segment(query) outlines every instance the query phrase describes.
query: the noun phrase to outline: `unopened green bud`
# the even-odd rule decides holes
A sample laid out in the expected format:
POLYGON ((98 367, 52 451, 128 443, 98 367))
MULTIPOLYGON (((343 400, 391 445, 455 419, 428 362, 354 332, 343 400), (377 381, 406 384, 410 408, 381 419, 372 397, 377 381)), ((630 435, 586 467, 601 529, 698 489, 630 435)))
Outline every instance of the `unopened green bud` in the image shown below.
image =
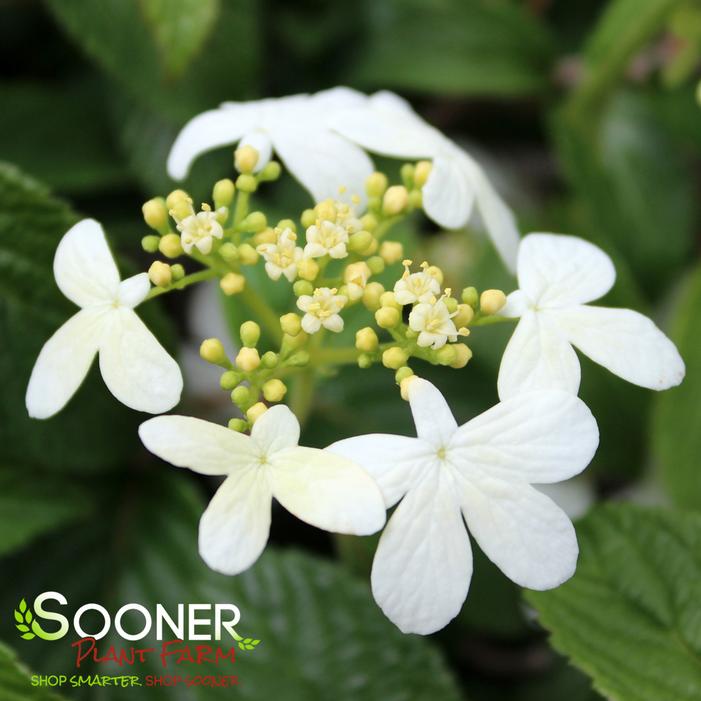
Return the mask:
POLYGON ((234 183, 231 179, 225 178, 216 182, 213 188, 212 197, 214 202, 215 208, 225 207, 229 207, 233 200, 235 192, 235 187, 234 183))
POLYGON ((293 233, 297 233, 297 227, 295 222, 291 218, 287 218, 279 221, 276 227, 283 231, 289 228, 293 233))
POLYGON ((358 366, 362 369, 366 369, 372 366, 373 362, 372 356, 368 354, 363 353, 358 356, 357 362, 358 366))
POLYGON ((228 428, 234 431, 242 433, 248 430, 248 422, 240 418, 231 418, 228 423, 228 428))
POLYGON ((301 317, 295 313, 289 313, 280 317, 280 324, 282 331, 290 336, 296 336, 301 330, 301 317))
POLYGON ((256 177, 250 174, 242 174, 237 177, 236 183, 236 187, 242 192, 248 193, 252 193, 256 191, 257 187, 257 181, 256 177))
POLYGON ((246 216, 239 226, 238 228, 242 231, 257 233, 263 231, 267 226, 267 220, 265 214, 259 211, 255 211, 246 216))
POLYGON ((168 233, 160 239, 158 248, 161 253, 167 257, 173 259, 182 255, 183 251, 180 238, 181 237, 174 233, 168 233))
POLYGON ((385 262, 381 256, 372 256, 367 260, 367 264, 371 272, 376 275, 380 274, 384 271, 385 267, 385 262))
POLYGON ((238 248, 238 257, 240 262, 245 265, 252 265, 256 264, 259 258, 259 255, 253 246, 247 243, 243 243, 238 248))
POLYGON ((238 294, 245 289, 246 280, 244 276, 240 274, 232 272, 229 272, 220 279, 220 287, 224 294, 228 296, 238 294))
POLYGON ((400 176, 405 187, 409 190, 413 189, 414 183, 414 175, 415 169, 413 164, 409 163, 406 163, 401 166, 400 171, 400 176))
POLYGON ((378 172, 374 172, 365 180, 365 191, 369 197, 374 197, 381 198, 387 188, 388 182, 387 177, 384 173, 378 172))
POLYGON ((184 267, 180 264, 175 264, 170 266, 171 271, 173 280, 178 281, 182 279, 185 275, 185 271, 184 267))
POLYGON ((281 164, 275 161, 269 161, 258 174, 259 181, 264 182, 276 181, 281 175, 281 164))
POLYGON ((282 347, 287 352, 303 347, 308 340, 309 336, 305 332, 301 331, 295 335, 283 334, 282 347))
POLYGON ((259 340, 261 332, 260 327, 256 322, 250 320, 243 323, 240 328, 240 337, 243 345, 250 348, 255 347, 259 340))
POLYGON ((385 290, 382 284, 378 282, 371 282, 367 284, 363 293, 363 303, 369 311, 377 311, 381 305, 380 300, 385 291, 385 290))
POLYGON ((397 370, 395 374, 395 382, 399 385, 405 379, 415 374, 409 366, 404 365, 397 370))
POLYGON ((251 392, 248 386, 242 385, 238 385, 231 393, 231 401, 242 409, 245 409, 250 404, 251 398, 251 392))
POLYGON ((142 238, 141 243, 143 250, 149 253, 154 253, 158 251, 160 240, 160 236, 151 235, 147 235, 142 238))
POLYGON ((226 368, 230 367, 230 362, 227 356, 222 342, 216 338, 204 339, 200 347, 200 355, 202 359, 209 363, 219 365, 226 368))
POLYGON ((142 209, 143 217, 146 224, 151 228, 161 233, 165 233, 169 230, 168 214, 168 210, 165 202, 163 198, 158 197, 147 201, 143 204, 142 209))
POLYGON ((470 306, 474 309, 478 306, 479 297, 478 292, 476 288, 471 286, 472 287, 467 287, 462 290, 461 298, 464 303, 470 306))
POLYGON ((305 366, 309 363, 310 355, 306 350, 300 350, 295 353, 286 361, 288 365, 295 367, 305 366))
POLYGON ((294 282, 293 288, 294 294, 298 297, 305 295, 313 295, 314 287, 311 282, 304 280, 298 280, 294 282))
POLYGON ((387 307, 383 306, 375 312, 375 319, 377 324, 382 328, 388 329, 393 328, 398 325, 401 320, 401 315, 398 309, 393 307, 387 307))
POLYGON ((408 355, 404 349, 395 346, 384 351, 382 355, 382 362, 385 367, 396 370, 405 365, 408 359, 408 355))
POLYGON ((373 238, 372 234, 370 232, 361 230, 351 235, 348 242, 348 250, 355 252, 360 252, 364 251, 372 244, 373 238))
POLYGON ((261 365, 265 368, 272 369, 278 366, 279 362, 279 355, 272 351, 267 351, 261 358, 261 365))
POLYGON ((220 380, 220 384, 221 388, 225 390, 230 391, 237 387, 244 377, 238 372, 232 370, 228 370, 221 375, 220 380))
POLYGON ((315 224, 316 220, 316 213, 314 209, 305 209, 301 216, 301 220, 302 226, 306 229, 315 224))
POLYGON ((451 365, 456 359, 456 352, 451 344, 448 344, 435 351, 435 358, 438 363, 442 365, 447 366, 451 365))
POLYGON ((218 251, 219 255, 227 262, 230 263, 237 262, 239 255, 237 247, 231 242, 227 242, 222 244, 218 251))
POLYGON ((380 299, 380 303, 382 307, 392 307, 401 310, 402 306, 397 302, 396 297, 393 291, 386 291, 381 295, 380 299))
POLYGON ((426 183, 432 169, 432 162, 424 160, 418 162, 415 167, 414 174, 414 185, 418 188, 422 188, 426 183))
POLYGON ((169 265, 160 261, 154 261, 149 268, 148 272, 148 276, 153 285, 164 288, 169 286, 172 281, 172 272, 169 265))
POLYGON ((458 302, 455 298, 447 297, 443 300, 449 312, 452 313, 456 311, 458 306, 458 302))
POLYGON ((269 402, 280 402, 284 397, 287 391, 286 385, 279 379, 273 378, 264 383, 262 390, 264 398, 269 402))
POLYGON ((408 203, 409 209, 421 209, 423 205, 423 196, 421 190, 413 190, 409 192, 409 201, 408 203))

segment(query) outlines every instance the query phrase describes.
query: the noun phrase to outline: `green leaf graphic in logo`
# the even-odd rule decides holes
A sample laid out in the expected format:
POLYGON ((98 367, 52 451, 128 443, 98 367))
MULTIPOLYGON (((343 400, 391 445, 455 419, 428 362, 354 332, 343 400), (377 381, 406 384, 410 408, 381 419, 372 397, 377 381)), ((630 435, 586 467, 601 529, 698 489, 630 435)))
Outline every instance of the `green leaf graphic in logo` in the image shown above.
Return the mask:
POLYGON ((238 645, 241 650, 254 650, 261 641, 260 639, 255 639, 248 637, 244 638, 236 633, 235 631, 232 631, 233 637, 238 643, 238 645))
POLYGON ((14 610, 15 625, 23 639, 30 640, 36 637, 46 640, 54 640, 61 636, 55 634, 47 633, 42 629, 36 620, 32 611, 28 606, 25 599, 23 597, 17 609, 14 610))

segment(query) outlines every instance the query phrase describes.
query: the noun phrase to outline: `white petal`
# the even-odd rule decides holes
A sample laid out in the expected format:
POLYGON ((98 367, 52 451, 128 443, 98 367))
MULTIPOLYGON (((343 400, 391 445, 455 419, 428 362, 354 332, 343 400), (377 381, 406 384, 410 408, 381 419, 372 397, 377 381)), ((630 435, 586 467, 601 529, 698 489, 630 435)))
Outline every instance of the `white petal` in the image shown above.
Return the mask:
POLYGON ((519 393, 542 389, 560 389, 576 394, 579 388, 581 371, 578 358, 572 346, 552 320, 550 312, 539 312, 527 311, 520 319, 512 336, 508 343, 501 361, 498 378, 498 391, 500 399, 506 399, 519 393))
POLYGON ((463 152, 463 165, 475 194, 475 203, 486 230, 500 256, 510 271, 515 272, 520 239, 520 235, 514 215, 494 188, 480 166, 467 154, 463 152))
POLYGON ((423 206, 427 216, 441 226, 450 229, 457 229, 466 225, 470 216, 474 199, 474 191, 469 181, 465 176, 459 162, 447 156, 441 156, 434 159, 430 175, 422 190, 423 198, 423 206))
POLYGON ((521 586, 540 590, 556 587, 571 577, 575 570, 578 553, 578 547, 574 529, 567 515, 542 493, 525 483, 507 482, 485 473, 479 483, 464 478, 459 484, 459 494, 468 528, 484 552, 508 577, 521 586))
POLYGON ((179 367, 133 310, 121 307, 109 313, 109 326, 105 331, 100 345, 99 362, 103 378, 110 391, 120 401, 131 408, 151 413, 160 413, 168 410, 178 403, 183 385, 182 375, 179 367))
POLYGON ((364 197, 364 182, 373 170, 373 163, 364 151, 341 136, 325 129, 309 128, 297 125, 278 125, 272 135, 274 148, 290 172, 310 193, 316 202, 329 198, 338 199, 342 188, 346 188, 350 195, 357 194, 364 197))
POLYGON ((515 318, 524 315, 529 308, 527 296, 520 290, 516 290, 508 295, 507 296, 506 303, 502 309, 498 312, 499 316, 515 318))
POLYGON ((457 423, 442 394, 433 384, 421 378, 416 377, 408 384, 408 395, 412 413, 418 437, 439 448, 447 444, 451 437, 457 429, 457 423))
POLYGON ((63 236, 56 250, 53 267, 57 285, 65 296, 80 307, 84 307, 113 301, 116 297, 120 281, 118 269, 108 245, 101 225, 93 219, 85 219, 76 224, 63 236))
POLYGON ((469 541, 458 505, 452 493, 452 484, 447 484, 446 475, 437 472, 423 480, 404 497, 390 519, 381 537, 373 563, 371 581, 374 598, 387 617, 405 633, 430 634, 444 627, 458 614, 467 595, 472 572, 472 556, 469 541))
POLYGON ((302 319, 301 324, 303 330, 308 334, 313 334, 319 331, 321 327, 321 320, 317 317, 311 314, 307 313, 302 319))
POLYGON ((587 406, 573 394, 555 390, 542 390, 517 395, 498 404, 460 427, 451 440, 448 453, 451 463, 465 475, 470 476, 472 469, 501 478, 537 483, 557 482, 571 477, 581 472, 591 461, 598 445, 599 435, 595 420, 587 406))
POLYGON ((253 172, 258 172, 270 161, 272 154, 272 143, 269 136, 261 130, 253 130, 245 135, 240 141, 239 146, 250 145, 258 151, 259 157, 253 172))
POLYGON ((27 388, 25 400, 29 416, 40 419, 48 418, 61 410, 76 391, 86 376, 97 350, 104 323, 104 312, 93 309, 81 310, 63 324, 44 345, 35 363, 27 388))
POLYGON ((368 434, 339 441, 329 446, 326 450, 356 462, 364 468, 376 482, 382 493, 387 508, 392 506, 409 491, 421 474, 424 462, 433 460, 435 452, 431 445, 419 439, 401 436, 384 434, 368 434))
POLYGON ((286 405, 280 404, 270 408, 254 423, 251 433, 251 437, 257 447, 263 454, 268 455, 287 448, 297 446, 300 435, 300 428, 298 420, 292 411, 286 405))
POLYGON ((188 122, 179 133, 168 156, 167 169, 170 176, 178 181, 185 178, 193 161, 200 155, 216 148, 235 143, 247 133, 256 127, 259 120, 259 109, 257 103, 228 103, 219 108, 201 113, 188 122))
POLYGON ((565 307, 595 300, 607 293, 615 283, 615 269, 609 256, 596 246, 578 237, 535 232, 526 236, 521 243, 518 255, 518 274, 520 289, 524 291, 531 301, 541 307, 565 307))
POLYGON ((232 474, 220 486, 200 520, 199 535, 199 547, 200 555, 210 568, 227 575, 235 575, 247 569, 256 561, 264 549, 269 536, 272 495, 263 471, 257 467, 232 474))
POLYGON ((331 123, 334 129, 351 141, 372 152, 397 158, 432 158, 445 140, 435 129, 426 123, 399 97, 390 93, 383 92, 370 97, 365 104, 341 110, 334 114, 331 123))
POLYGON ((140 273, 128 278, 120 283, 118 293, 118 299, 119 303, 132 309, 139 305, 146 297, 150 293, 151 284, 147 273, 140 273))
POLYGON ((310 96, 310 100, 313 104, 315 109, 327 110, 328 109, 346 109, 353 106, 362 105, 367 99, 366 95, 354 89, 343 86, 336 86, 336 87, 320 91, 310 96))
POLYGON ((178 467, 187 468, 202 474, 211 475, 222 475, 255 463, 256 459, 249 437, 208 421, 179 415, 153 417, 139 426, 139 435, 146 448, 160 458, 178 467))
POLYGON ((381 529, 385 522, 385 507, 381 493, 372 478, 356 463, 327 451, 312 448, 295 447, 282 450, 271 456, 269 477, 274 497, 289 511, 298 518, 314 526, 328 531, 358 535, 368 535, 381 529))
POLYGON ((626 309, 613 309, 590 306, 580 306, 553 312, 568 339, 583 353, 618 376, 634 384, 654 390, 663 390, 680 384, 685 374, 685 365, 676 347, 649 318, 637 312, 626 309))

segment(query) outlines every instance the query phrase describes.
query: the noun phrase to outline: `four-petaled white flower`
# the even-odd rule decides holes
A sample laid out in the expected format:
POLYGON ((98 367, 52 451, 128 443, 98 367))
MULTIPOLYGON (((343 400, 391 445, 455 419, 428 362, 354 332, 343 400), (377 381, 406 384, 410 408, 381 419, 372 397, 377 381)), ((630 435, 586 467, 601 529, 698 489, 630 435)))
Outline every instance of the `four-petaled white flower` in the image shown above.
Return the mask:
POLYGON ((345 88, 336 88, 311 95, 299 95, 241 103, 224 103, 219 108, 205 112, 195 117, 182 129, 173 146, 168 159, 168 173, 179 181, 186 176, 192 161, 202 153, 237 142, 253 146, 260 153, 256 171, 261 169, 270 161, 272 150, 276 152, 292 175, 297 178, 317 202, 329 197, 337 198, 341 187, 347 187, 350 194, 363 192, 364 181, 373 169, 371 160, 362 149, 328 127, 330 116, 366 98, 361 93, 345 88))
POLYGON ((183 384, 180 369, 133 310, 149 294, 150 282, 145 272, 122 281, 100 224, 93 219, 85 219, 71 228, 60 241, 54 259, 54 275, 60 291, 81 309, 61 326, 44 345, 33 368, 26 394, 26 404, 29 415, 35 418, 48 418, 64 407, 83 381, 97 352, 102 376, 108 388, 117 399, 131 408, 157 414, 178 404, 183 384))
POLYGON ((349 238, 347 230, 342 226, 335 222, 327 220, 323 220, 309 227, 306 232, 306 238, 307 242, 305 247, 304 252, 307 257, 316 258, 328 255, 334 259, 339 259, 344 258, 348 255, 346 246, 349 238))
POLYGON ((576 396, 560 391, 543 391, 523 394, 504 401, 459 428, 440 392, 427 381, 416 378, 409 382, 408 393, 418 438, 378 434, 355 437, 332 444, 327 450, 359 462, 377 480, 388 508, 401 500, 381 536, 373 564, 371 579, 373 595, 385 614, 404 632, 428 634, 440 629, 458 614, 467 595, 472 572, 472 556, 465 524, 483 551, 510 579, 523 587, 541 590, 558 586, 574 573, 578 552, 575 530, 565 513, 531 484, 558 482, 581 472, 593 457, 598 443, 598 428, 589 410, 576 396))
POLYGON ((313 295, 303 295, 298 298, 297 303, 298 308, 305 313, 301 325, 305 332, 311 334, 316 333, 322 326, 333 332, 339 332, 343 330, 344 322, 339 313, 348 300, 346 296, 337 294, 336 288, 321 287, 314 290, 313 295))
POLYGON ((296 417, 285 405, 277 405, 266 412, 255 422, 250 437, 199 419, 174 415, 157 417, 142 424, 138 432, 144 444, 153 453, 176 466, 188 468, 201 474, 227 476, 202 516, 199 529, 199 548, 201 556, 212 569, 231 575, 244 571, 257 560, 268 540, 273 497, 287 510, 305 522, 324 530, 357 535, 373 534, 385 524, 385 507, 380 491, 370 476, 358 465, 345 458, 317 449, 298 446, 300 429, 296 417))
POLYGON ((674 345, 649 318, 629 309, 616 309, 585 305, 607 293, 615 282, 615 269, 609 257, 598 247, 577 237, 538 233, 526 236, 521 243, 518 256, 518 277, 520 289, 510 294, 500 314, 520 319, 502 358, 498 380, 499 397, 503 399, 525 390, 545 388, 558 388, 577 394, 580 382, 580 365, 573 346, 596 362, 627 381, 650 389, 661 390, 680 384, 685 374, 684 363, 674 345))
POLYGON ((191 214, 177 223, 177 227, 181 234, 181 242, 183 250, 189 254, 194 246, 203 254, 207 255, 211 252, 214 239, 223 239, 223 227, 217 218, 219 213, 204 208, 201 212, 191 214))
POLYGON ((409 316, 409 327, 414 331, 419 333, 417 344, 421 347, 431 347, 436 350, 444 346, 449 341, 456 341, 459 332, 451 318, 456 314, 451 314, 443 300, 439 299, 433 302, 419 303, 412 310, 409 316))
POLYGON ((404 305, 413 304, 417 302, 425 303, 429 303, 440 294, 440 285, 438 280, 433 276, 427 272, 428 265, 424 263, 421 267, 425 268, 420 272, 412 273, 409 272, 410 261, 405 261, 405 271, 402 277, 395 283, 394 288, 395 299, 399 304, 404 305))
POLYGON ((297 275, 297 265, 303 257, 303 249, 296 245, 296 235, 291 229, 287 228, 279 234, 277 243, 266 243, 258 245, 257 250, 265 258, 265 271, 272 280, 278 280, 283 274, 289 282, 293 282, 297 275))
POLYGON ((422 120, 403 99, 392 93, 383 91, 375 94, 363 101, 354 102, 345 109, 336 111, 331 124, 340 134, 370 151, 387 156, 406 159, 427 158, 434 162, 428 179, 422 189, 424 210, 429 217, 441 226, 451 229, 464 227, 470 219, 474 205, 478 211, 489 235, 502 258, 512 271, 515 267, 519 234, 513 214, 494 189, 479 164, 462 149, 436 129, 422 120))

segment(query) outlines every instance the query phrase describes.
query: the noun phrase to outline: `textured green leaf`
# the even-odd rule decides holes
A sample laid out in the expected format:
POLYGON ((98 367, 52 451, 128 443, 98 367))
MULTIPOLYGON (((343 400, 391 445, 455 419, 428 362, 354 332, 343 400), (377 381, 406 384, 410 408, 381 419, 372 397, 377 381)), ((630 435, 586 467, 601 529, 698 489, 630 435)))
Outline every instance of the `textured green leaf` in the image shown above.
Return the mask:
POLYGON ((701 697, 701 569, 701 515, 659 510, 619 504, 599 507, 578 524, 580 555, 576 576, 559 588, 546 592, 529 592, 526 597, 537 608, 541 623, 552 633, 551 644, 592 677, 596 689, 612 701, 695 701, 701 697))
POLYGON ((167 74, 177 76, 183 72, 195 56, 201 50, 216 21, 219 10, 219 0, 139 0, 149 28, 153 36, 167 74))
MULTIPOLYGON (((242 618, 236 628, 249 648, 239 654, 231 671, 221 664, 217 668, 198 667, 196 673, 237 674, 240 682, 235 695, 242 699, 283 698, 287 701, 325 701, 329 699, 375 701, 409 701, 432 698, 450 701, 460 699, 452 678, 429 640, 403 634, 386 619, 372 599, 367 580, 357 581, 342 566, 294 551, 281 552, 270 546, 254 567, 238 577, 226 577, 210 571, 197 555, 197 524, 205 505, 187 477, 172 470, 156 483, 141 473, 135 483, 109 485, 110 502, 96 526, 42 542, 39 557, 27 551, 5 561, 12 574, 12 586, 30 596, 50 586, 65 593, 70 605, 98 600, 111 609, 133 600, 153 609, 158 601, 172 611, 178 602, 231 602, 240 607, 242 618), (80 568, 66 568, 66 562, 81 562, 80 568)), ((27 645, 25 656, 43 672, 73 669, 75 651, 67 644, 27 645)), ((130 689, 129 699, 173 699, 173 689, 130 689)), ((137 674, 164 674, 159 657, 133 671, 137 674)), ((190 688, 187 699, 221 698, 219 691, 190 688)), ((97 668, 86 664, 85 672, 124 673, 123 669, 101 665, 97 668)), ((105 689, 101 699, 123 699, 123 689, 105 689)), ((8 636, 7 623, 0 616, 0 630, 8 636)), ((160 648, 160 644, 147 638, 140 643, 160 648)), ((116 637, 102 643, 124 645, 116 637)), ((180 672, 194 672, 183 665, 180 672)))
POLYGON ((22 665, 13 651, 5 645, 0 642, 0 698, 4 701, 60 701, 60 697, 45 688, 31 686, 31 673, 22 665))
MULTIPOLYGON (((0 164, 0 339, 0 387, 0 462, 17 470, 25 466, 52 470, 91 471, 118 466, 133 452, 138 443, 135 431, 138 416, 121 405, 108 393, 95 367, 64 411, 49 420, 41 421, 29 419, 24 404, 26 386, 36 357, 45 341, 76 309, 59 291, 53 279, 52 265, 55 249, 61 237, 78 218, 65 203, 51 196, 44 187, 8 164, 0 164)), ((151 327, 158 317, 157 310, 144 306, 144 316, 151 327)))
POLYGON ((543 25, 520 4, 509 0, 465 2, 461 0, 443 0, 426 4, 423 0, 390 0, 368 3, 369 16, 367 45, 357 52, 358 62, 352 74, 354 80, 371 87, 390 87, 430 93, 497 95, 519 95, 541 92, 548 84, 551 58, 551 41, 543 25))
POLYGON ((697 265, 688 281, 675 312, 671 335, 678 347, 687 367, 687 375, 680 386, 662 393, 655 398, 653 441, 653 449, 659 461, 663 480, 673 499, 680 505, 701 509, 701 481, 699 471, 701 451, 701 435, 699 431, 701 424, 701 328, 699 324, 699 310, 701 306, 701 266, 697 265))

